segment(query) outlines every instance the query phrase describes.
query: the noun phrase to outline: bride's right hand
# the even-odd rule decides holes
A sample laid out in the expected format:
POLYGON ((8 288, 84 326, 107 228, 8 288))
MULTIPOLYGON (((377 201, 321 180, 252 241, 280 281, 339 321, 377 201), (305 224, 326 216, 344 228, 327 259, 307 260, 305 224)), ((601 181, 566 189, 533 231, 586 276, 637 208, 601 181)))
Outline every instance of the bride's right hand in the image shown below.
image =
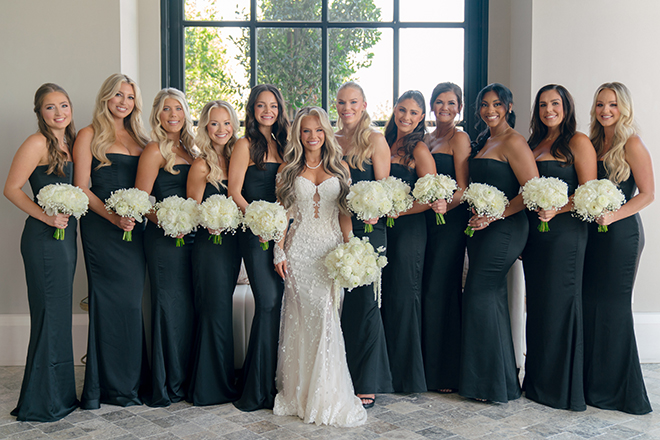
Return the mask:
POLYGON ((277 264, 275 264, 275 270, 278 275, 283 279, 285 278, 287 271, 287 264, 286 260, 283 261, 277 264))

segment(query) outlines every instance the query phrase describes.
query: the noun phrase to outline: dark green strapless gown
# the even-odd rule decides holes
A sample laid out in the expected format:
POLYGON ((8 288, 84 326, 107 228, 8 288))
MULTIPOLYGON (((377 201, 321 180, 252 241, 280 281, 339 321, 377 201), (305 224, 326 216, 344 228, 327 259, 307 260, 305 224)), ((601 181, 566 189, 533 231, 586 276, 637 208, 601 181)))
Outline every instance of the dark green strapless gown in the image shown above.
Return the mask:
MULTIPOLYGON (((30 312, 30 337, 25 370, 18 403, 11 415, 16 416, 19 421, 51 422, 61 419, 76 409, 78 405, 74 373, 72 337, 72 288, 77 256, 77 220, 70 216, 63 241, 53 238, 54 228, 32 217, 27 217, 21 239, 21 252, 24 262, 30 312)), ((36 167, 29 179, 35 200, 40 189, 49 184, 62 183, 73 184, 73 162, 68 162, 65 167, 65 177, 46 173, 47 165, 36 167)))
MULTIPOLYGON (((235 383, 232 299, 240 268, 240 257, 238 245, 238 236, 227 232, 222 234, 222 244, 214 244, 207 229, 200 227, 196 233, 192 253, 193 278, 196 328, 192 360, 192 371, 187 399, 195 405, 212 405, 230 402, 239 398, 235 383)), ((207 183, 204 194, 204 200, 214 194, 227 195, 226 187, 215 188, 211 183, 207 183)))
MULTIPOLYGON (((148 369, 144 336, 142 305, 146 268, 143 239, 143 223, 136 223, 133 232, 133 242, 122 241, 123 230, 90 210, 81 220, 80 227, 88 281, 89 309, 89 326, 84 388, 81 399, 81 407, 85 409, 98 409, 101 403, 123 406, 142 405, 139 391, 148 369)), ((91 191, 103 202, 117 189, 134 187, 139 157, 120 154, 107 154, 112 164, 98 169, 99 161, 93 158, 91 176, 92 184, 91 191)))
MULTIPOLYGON (((633 414, 645 414, 652 411, 644 383, 638 356, 631 305, 633 288, 638 265, 644 243, 644 231, 639 213, 608 225, 608 232, 599 233, 595 222, 588 225, 589 233, 584 268, 583 289, 584 343, 585 350, 584 365, 584 382, 586 403, 599 408, 617 410, 633 414)), ((633 175, 619 185, 628 201, 635 195, 636 186, 633 175)), ((603 164, 598 161, 598 179, 607 178, 603 164)))
MULTIPOLYGON (((241 396, 234 404, 239 410, 252 411, 264 408, 272 409, 277 391, 275 383, 281 307, 284 284, 282 279, 275 272, 273 262, 273 248, 275 244, 271 242, 268 250, 262 250, 259 240, 250 230, 239 233, 239 244, 255 302, 255 313, 251 328, 248 348, 243 367, 243 388, 241 396)), ((264 163, 265 170, 260 170, 254 165, 247 167, 243 189, 243 196, 249 203, 256 200, 276 202, 275 187, 275 177, 280 163, 264 163)))
MULTIPOLYGON (((459 393, 464 397, 482 399, 498 402, 506 402, 521 397, 514 352, 508 306, 507 275, 510 268, 523 251, 528 236, 528 221, 525 213, 521 211, 504 219, 495 221, 483 230, 475 231, 473 237, 467 239, 469 266, 462 302, 462 329, 461 368, 459 382, 459 393)), ((520 187, 517 179, 508 163, 486 158, 478 158, 470 161, 470 174, 472 182, 489 184, 504 192, 509 200, 518 195, 520 187)))
MULTIPOLYGON (((151 397, 145 400, 149 406, 166 406, 182 400, 186 397, 189 380, 191 353, 193 344, 194 316, 191 255, 193 246, 191 234, 185 237, 186 245, 176 248, 176 239, 165 235, 162 229, 149 221, 145 233, 145 252, 151 289, 151 318, 152 322, 151 373, 151 397)), ((159 201, 173 195, 186 198, 187 176, 191 165, 182 164, 173 166, 179 174, 172 174, 160 168, 151 194, 159 201)))
MULTIPOLYGON (((462 275, 467 236, 463 233, 470 215, 464 206, 458 206, 444 215, 446 224, 437 226, 435 213, 432 209, 425 212, 427 233, 427 241, 423 276, 422 293, 422 343, 426 383, 429 390, 451 389, 457 391, 459 383, 460 360, 462 275)), ((433 156, 438 174, 444 174, 456 179, 453 155, 436 152, 433 156)))
MULTIPOLYGON (((555 408, 582 411, 586 409, 583 386, 582 275, 587 238, 587 224, 569 213, 558 214, 549 223, 549 232, 539 232, 537 227, 540 223, 537 212, 526 210, 529 223, 529 238, 522 256, 525 276, 527 315, 526 335, 527 351, 525 365, 524 389, 527 398, 555 408)), ((557 177, 569 185, 569 195, 573 194, 579 183, 574 165, 564 166, 562 161, 537 161, 539 172, 542 177, 557 177)))
MULTIPOLYGON (((393 392, 392 381, 387 353, 387 348, 381 315, 377 302, 374 297, 373 283, 367 286, 362 286, 345 293, 342 309, 341 324, 344 337, 347 361, 356 394, 369 394, 393 392)), ((384 218, 379 220, 371 233, 364 233, 364 223, 353 215, 352 220, 354 235, 358 237, 368 237, 374 248, 387 247, 387 236, 384 218)), ((356 183, 364 180, 375 180, 373 166, 367 162, 363 163, 364 171, 350 168, 352 183, 356 183)))
MULTIPOLYGON (((388 264, 383 270, 382 305, 381 311, 386 339, 394 392, 423 392, 427 390, 423 364, 421 334, 422 324, 421 295, 426 238, 426 226, 424 213, 399 216, 395 221, 394 227, 387 230, 387 252, 388 264)), ((399 164, 392 164, 390 174, 409 184, 412 190, 417 179, 415 170, 399 164)))

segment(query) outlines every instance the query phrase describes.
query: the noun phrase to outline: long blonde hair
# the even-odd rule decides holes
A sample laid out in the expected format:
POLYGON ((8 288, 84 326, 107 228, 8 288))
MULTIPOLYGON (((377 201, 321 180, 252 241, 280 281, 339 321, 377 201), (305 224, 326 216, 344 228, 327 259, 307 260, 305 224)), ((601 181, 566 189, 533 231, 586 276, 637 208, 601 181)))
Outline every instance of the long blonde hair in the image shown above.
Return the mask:
POLYGON ((628 179, 631 173, 630 166, 625 158, 625 145, 630 137, 637 134, 638 130, 634 118, 633 103, 631 94, 628 88, 623 84, 619 82, 603 83, 597 90, 595 94, 590 114, 591 118, 590 127, 590 138, 598 156, 602 155, 604 148, 604 128, 598 121, 596 117, 596 104, 599 93, 605 89, 609 89, 613 91, 617 98, 617 107, 620 113, 620 116, 614 127, 614 136, 609 150, 602 156, 604 165, 609 179, 617 184, 628 179))
POLYGON ((215 100, 207 103, 202 110, 195 139, 195 145, 199 148, 200 152, 198 157, 204 159, 211 172, 206 176, 206 181, 211 184, 217 189, 219 189, 219 184, 223 186, 221 180, 222 174, 222 170, 219 164, 219 158, 217 153, 213 146, 207 130, 211 111, 216 108, 223 108, 229 113, 232 130, 232 136, 223 147, 221 153, 228 165, 234 145, 237 140, 237 133, 239 129, 239 121, 235 110, 228 102, 220 100, 215 100))
POLYGON ((133 140, 143 149, 149 140, 142 121, 142 99, 140 90, 136 83, 127 75, 116 73, 107 78, 103 83, 97 95, 92 120, 93 136, 90 148, 93 155, 100 163, 97 168, 108 166, 111 162, 106 155, 107 150, 116 142, 116 133, 112 114, 108 107, 108 101, 116 95, 123 83, 129 84, 133 89, 135 99, 133 111, 123 120, 124 126, 133 140))
POLYGON ((184 93, 174 88, 166 88, 158 92, 154 100, 150 117, 150 124, 152 129, 151 134, 152 141, 157 142, 161 153, 166 162, 163 169, 172 174, 178 174, 178 171, 174 170, 176 155, 172 150, 175 142, 167 138, 167 133, 164 129, 160 120, 160 114, 164 107, 165 99, 174 99, 180 103, 184 112, 184 125, 181 130, 180 138, 182 146, 193 157, 192 149, 194 142, 194 135, 192 130, 193 124, 189 108, 184 93))
POLYGON ((59 148, 59 141, 54 134, 51 128, 45 121, 41 112, 44 99, 49 93, 56 92, 62 93, 66 98, 71 109, 71 123, 66 127, 64 135, 64 141, 71 148, 74 144, 76 137, 76 132, 73 120, 73 107, 68 94, 63 88, 56 84, 52 83, 45 83, 39 87, 35 93, 34 100, 34 111, 37 117, 38 125, 38 131, 46 138, 48 155, 48 168, 45 174, 51 174, 55 172, 57 176, 65 176, 64 168, 68 160, 67 154, 59 148))
MULTIPOLYGON (((375 130, 368 112, 364 109, 361 117, 353 134, 349 140, 350 144, 355 146, 347 157, 347 162, 351 168, 356 168, 364 172, 364 163, 371 163, 371 157, 374 151, 374 147, 370 142, 370 136, 375 130)), ((360 92, 364 101, 366 102, 366 97, 363 89, 360 85, 353 81, 348 81, 339 87, 337 94, 345 88, 351 88, 360 92)), ((340 131, 345 128, 340 117, 337 121, 337 126, 340 131)))
POLYGON ((304 107, 298 111, 293 123, 289 141, 285 149, 284 158, 285 165, 281 173, 281 178, 276 190, 278 198, 285 208, 289 208, 295 201, 294 180, 303 173, 306 163, 304 148, 300 139, 300 134, 302 119, 307 116, 313 116, 317 117, 325 134, 325 141, 321 149, 321 160, 324 170, 329 174, 338 178, 340 183, 340 193, 338 198, 339 210, 346 215, 350 215, 346 200, 349 190, 349 183, 350 175, 342 163, 342 150, 335 138, 328 115, 321 107, 304 107))

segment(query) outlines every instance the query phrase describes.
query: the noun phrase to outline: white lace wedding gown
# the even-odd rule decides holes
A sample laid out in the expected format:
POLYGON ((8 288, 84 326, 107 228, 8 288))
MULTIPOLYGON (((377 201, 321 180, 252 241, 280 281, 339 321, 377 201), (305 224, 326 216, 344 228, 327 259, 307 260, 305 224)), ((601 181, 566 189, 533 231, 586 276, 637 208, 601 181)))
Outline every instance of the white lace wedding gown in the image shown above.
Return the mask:
POLYGON ((294 182, 296 201, 288 211, 293 223, 284 242, 288 266, 282 310, 276 381, 278 391, 273 412, 277 415, 297 415, 307 423, 325 424, 343 427, 357 426, 365 423, 367 416, 359 398, 355 395, 346 360, 344 343, 337 307, 334 300, 332 281, 328 276, 323 263, 324 257, 334 248, 343 241, 338 219, 339 212, 337 203, 340 187, 337 177, 330 178, 317 185, 299 175, 294 182))

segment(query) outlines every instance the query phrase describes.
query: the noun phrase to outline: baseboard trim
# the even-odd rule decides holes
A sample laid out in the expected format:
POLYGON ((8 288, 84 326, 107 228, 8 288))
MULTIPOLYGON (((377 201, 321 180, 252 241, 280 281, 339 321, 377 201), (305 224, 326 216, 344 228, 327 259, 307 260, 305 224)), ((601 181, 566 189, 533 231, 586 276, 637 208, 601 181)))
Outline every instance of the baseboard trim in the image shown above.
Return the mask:
MULTIPOLYGON (((0 366, 21 366, 25 365, 30 329, 30 318, 28 314, 0 314, 0 356, 0 366)), ((634 312, 635 330, 641 363, 660 363, 660 346, 657 342, 660 338, 660 312, 634 312)), ((86 354, 88 318, 88 314, 73 314, 73 325, 74 361, 76 365, 82 365, 81 358, 86 354)))

